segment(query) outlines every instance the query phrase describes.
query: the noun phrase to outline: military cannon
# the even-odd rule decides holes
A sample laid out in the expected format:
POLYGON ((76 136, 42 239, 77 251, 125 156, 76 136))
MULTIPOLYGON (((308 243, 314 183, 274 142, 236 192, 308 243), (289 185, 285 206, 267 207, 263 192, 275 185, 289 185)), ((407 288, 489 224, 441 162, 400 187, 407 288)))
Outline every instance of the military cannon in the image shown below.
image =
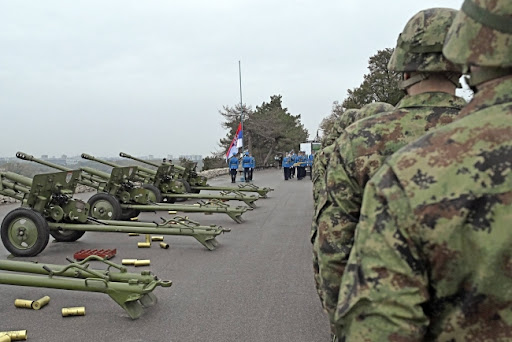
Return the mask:
MULTIPOLYGON (((115 166, 110 174, 86 167, 80 168, 80 178, 78 182, 96 189, 98 193, 92 196, 88 201, 91 207, 91 216, 98 219, 109 220, 124 220, 137 216, 141 212, 165 211, 194 212, 209 214, 222 213, 227 215, 238 223, 242 222, 241 214, 251 209, 244 206, 232 207, 220 202, 209 202, 190 205, 184 205, 161 203, 162 197, 160 191, 153 184, 144 184, 140 187, 134 184, 137 176, 137 166, 121 167, 115 166)), ((36 158, 31 155, 21 152, 15 153, 19 159, 31 161, 63 171, 71 171, 69 168, 36 158)))
POLYGON ((150 272, 146 271, 139 273, 129 273, 126 268, 96 256, 91 256, 80 262, 72 262, 66 265, 43 264, 27 262, 0 260, 0 270, 9 272, 0 272, 0 284, 49 288, 80 291, 97 292, 104 293, 108 295, 127 312, 132 319, 137 319, 142 315, 144 307, 150 307, 157 303, 157 297, 151 292, 157 287, 170 287, 173 282, 160 280, 150 272), (106 270, 96 270, 89 267, 91 260, 102 262, 108 266, 106 270))
MULTIPOLYGON (((187 162, 185 167, 171 164, 178 172, 177 178, 178 177, 188 184, 191 192, 198 194, 202 190, 221 191, 238 193, 243 192, 256 192, 262 198, 266 198, 269 191, 273 191, 273 189, 266 187, 261 187, 251 184, 242 184, 237 187, 225 187, 208 185, 206 177, 198 175, 195 169, 197 164, 192 162, 187 162)), ((162 166, 156 163, 137 158, 122 152, 118 155, 122 157, 134 160, 158 168, 162 166)), ((155 172, 153 169, 149 171, 155 172)))
MULTIPOLYGON (((174 202, 175 200, 182 199, 195 199, 218 200, 224 201, 233 200, 243 201, 244 203, 253 208, 255 207, 255 201, 260 197, 253 195, 246 195, 237 190, 224 191, 217 195, 215 194, 207 194, 191 193, 190 187, 189 183, 181 178, 178 178, 179 182, 184 185, 187 190, 187 193, 174 193, 173 186, 172 187, 173 181, 177 176, 173 174, 173 170, 177 167, 169 163, 163 163, 159 165, 145 161, 122 152, 119 155, 130 159, 151 165, 156 167, 157 170, 150 169, 145 167, 137 166, 138 170, 140 170, 144 178, 144 182, 152 184, 160 190, 164 201, 174 202)), ((114 167, 117 164, 95 158, 89 155, 83 154, 82 157, 89 160, 93 160, 106 165, 114 167)))
POLYGON ((201 226, 197 223, 178 216, 170 220, 159 223, 131 222, 107 220, 100 220, 90 216, 91 208, 90 204, 72 197, 79 179, 80 171, 75 170, 37 175, 32 179, 10 172, 0 172, 0 194, 18 199, 22 202, 22 207, 9 212, 4 218, 0 227, 0 236, 5 248, 15 256, 34 256, 42 252, 47 245, 51 234, 57 241, 66 242, 76 241, 87 231, 112 232, 192 236, 208 249, 213 250, 217 245, 216 236, 230 230, 217 226, 201 226))

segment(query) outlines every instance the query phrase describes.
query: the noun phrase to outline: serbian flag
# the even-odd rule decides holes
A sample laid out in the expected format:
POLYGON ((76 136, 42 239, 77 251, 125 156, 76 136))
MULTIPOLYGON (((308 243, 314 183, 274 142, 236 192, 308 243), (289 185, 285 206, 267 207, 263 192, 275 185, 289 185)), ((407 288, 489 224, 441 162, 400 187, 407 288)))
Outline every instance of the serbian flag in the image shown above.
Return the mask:
POLYGON ((243 146, 243 132, 242 127, 240 122, 239 124, 235 136, 231 143, 229 148, 226 154, 226 160, 228 160, 232 156, 237 154, 239 149, 243 146))

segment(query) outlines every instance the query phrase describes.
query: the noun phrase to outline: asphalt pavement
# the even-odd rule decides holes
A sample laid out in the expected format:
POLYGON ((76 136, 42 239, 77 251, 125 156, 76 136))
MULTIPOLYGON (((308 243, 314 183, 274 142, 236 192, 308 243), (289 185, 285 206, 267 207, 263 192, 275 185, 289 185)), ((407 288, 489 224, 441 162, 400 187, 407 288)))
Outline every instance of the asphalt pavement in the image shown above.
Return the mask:
MULTIPOLYGON (((111 261, 119 263, 126 258, 151 259, 151 267, 128 267, 130 272, 150 270, 161 279, 174 282, 171 288, 157 288, 154 292, 158 299, 157 305, 146 309, 140 319, 132 320, 125 311, 105 294, 7 285, 0 285, 0 331, 27 329, 29 341, 75 341, 172 342, 205 341, 219 342, 242 341, 292 341, 316 342, 329 341, 329 327, 314 286, 309 235, 312 213, 312 182, 308 179, 283 181, 282 171, 266 170, 254 173, 254 184, 274 188, 267 198, 256 201, 257 208, 244 214, 242 224, 237 224, 224 214, 205 215, 201 214, 186 214, 192 219, 206 225, 213 224, 231 228, 231 232, 218 236, 219 245, 215 251, 209 251, 191 237, 166 236, 164 241, 170 244, 170 249, 160 249, 157 242, 149 249, 137 249, 137 243, 144 240, 144 236, 130 237, 125 233, 111 233, 87 232, 80 240, 70 243, 55 242, 51 239, 46 249, 35 258, 13 258, 19 261, 36 261, 40 263, 67 264, 66 257, 70 258, 81 249, 117 248, 117 254, 111 261), (51 297, 50 304, 39 311, 14 307, 15 298, 36 300, 46 295, 51 297), (77 317, 61 317, 61 307, 86 306, 86 315, 77 317)), ((151 221, 169 217, 167 212, 140 214, 140 221, 151 221)), ((208 181, 213 185, 232 186, 228 175, 208 181)), ((20 205, 1 205, 0 220, 12 209, 20 205)), ((7 259, 10 253, 0 244, 0 259, 7 259)), ((105 268, 97 262, 93 262, 91 268, 105 268)), ((230 205, 244 205, 232 200, 230 205)), ((80 194, 83 199, 92 194, 80 194)))

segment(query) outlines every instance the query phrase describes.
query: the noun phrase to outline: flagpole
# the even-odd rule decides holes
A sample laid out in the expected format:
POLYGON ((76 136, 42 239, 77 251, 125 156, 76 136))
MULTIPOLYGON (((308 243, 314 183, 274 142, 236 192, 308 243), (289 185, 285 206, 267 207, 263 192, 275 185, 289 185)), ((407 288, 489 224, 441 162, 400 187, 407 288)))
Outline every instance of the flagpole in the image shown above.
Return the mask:
MULTIPOLYGON (((239 59, 239 80, 240 98, 240 106, 241 112, 240 116, 242 132, 243 132, 243 117, 244 115, 242 97, 242 89, 241 70, 241 63, 239 59)), ((245 134, 242 134, 242 153, 243 151, 243 135, 245 134)))

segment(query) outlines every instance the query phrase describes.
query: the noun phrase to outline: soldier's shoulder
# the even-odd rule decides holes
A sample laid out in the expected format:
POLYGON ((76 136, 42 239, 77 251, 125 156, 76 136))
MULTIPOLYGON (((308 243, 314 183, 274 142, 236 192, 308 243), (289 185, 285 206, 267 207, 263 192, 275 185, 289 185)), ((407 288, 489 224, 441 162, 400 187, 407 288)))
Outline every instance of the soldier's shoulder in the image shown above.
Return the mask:
POLYGON ((492 107, 472 113, 452 123, 428 133, 417 140, 405 146, 389 158, 386 163, 393 171, 394 176, 414 205, 425 205, 431 203, 456 199, 464 194, 468 194, 470 187, 473 196, 487 191, 506 182, 512 182, 512 178, 501 173, 505 170, 510 170, 512 157, 512 104, 496 107, 492 107))

